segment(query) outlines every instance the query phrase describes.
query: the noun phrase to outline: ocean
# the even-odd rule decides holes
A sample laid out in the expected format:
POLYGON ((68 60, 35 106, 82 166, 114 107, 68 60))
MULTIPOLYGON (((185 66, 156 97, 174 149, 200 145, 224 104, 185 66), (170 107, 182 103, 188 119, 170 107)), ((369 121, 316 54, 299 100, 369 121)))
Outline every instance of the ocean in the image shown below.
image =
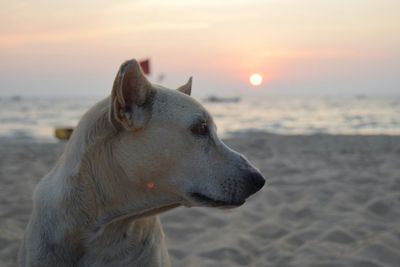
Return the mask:
MULTIPOLYGON (((224 137, 238 133, 260 131, 279 134, 293 135, 302 134, 335 134, 370 135, 400 135, 400 97, 368 97, 364 96, 350 97, 307 97, 269 96, 267 97, 242 97, 241 101, 233 103, 207 102, 200 100, 213 116, 218 128, 218 133, 224 137)), ((56 141, 53 135, 54 127, 74 127, 84 112, 102 98, 94 97, 75 98, 71 97, 66 98, 34 97, 1 97, 0 102, 0 139, 9 138, 21 140, 46 141, 56 141)))

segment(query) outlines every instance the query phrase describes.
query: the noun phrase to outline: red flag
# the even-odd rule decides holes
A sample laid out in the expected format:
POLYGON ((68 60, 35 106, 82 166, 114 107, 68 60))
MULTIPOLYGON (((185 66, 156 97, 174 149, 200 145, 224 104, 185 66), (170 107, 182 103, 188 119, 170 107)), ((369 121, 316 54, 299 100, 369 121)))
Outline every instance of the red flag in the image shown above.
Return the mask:
POLYGON ((145 73, 143 74, 149 75, 150 73, 150 60, 148 59, 144 59, 146 60, 141 60, 139 63, 141 67, 143 72, 145 73))

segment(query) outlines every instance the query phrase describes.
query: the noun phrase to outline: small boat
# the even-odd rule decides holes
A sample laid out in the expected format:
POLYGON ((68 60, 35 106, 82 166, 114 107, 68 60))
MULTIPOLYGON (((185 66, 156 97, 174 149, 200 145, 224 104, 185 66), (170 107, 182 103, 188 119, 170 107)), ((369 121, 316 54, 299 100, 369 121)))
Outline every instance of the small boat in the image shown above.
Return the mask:
POLYGON ((13 102, 20 102, 22 99, 22 97, 18 95, 13 95, 15 96, 11 96, 10 100, 13 102))
POLYGON ((222 103, 235 103, 240 101, 242 99, 239 97, 224 97, 210 96, 202 100, 205 102, 222 103))
POLYGON ((62 140, 68 140, 71 136, 73 132, 73 128, 69 127, 64 127, 62 128, 55 128, 54 133, 54 135, 57 139, 62 140))

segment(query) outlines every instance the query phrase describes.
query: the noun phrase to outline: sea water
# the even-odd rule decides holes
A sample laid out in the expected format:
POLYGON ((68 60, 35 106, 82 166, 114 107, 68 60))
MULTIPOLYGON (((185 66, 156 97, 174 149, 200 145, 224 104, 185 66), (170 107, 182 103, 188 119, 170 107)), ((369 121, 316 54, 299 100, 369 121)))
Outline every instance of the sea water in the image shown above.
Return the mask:
MULTIPOLYGON (((211 112, 218 127, 218 133, 223 136, 241 132, 260 131, 281 134, 355 134, 368 135, 373 134, 400 135, 400 97, 307 97, 269 96, 267 97, 242 97, 239 102, 230 103, 208 102, 200 101, 211 112)), ((95 97, 71 97, 65 98, 37 97, 33 98, 15 97, 1 97, 0 102, 0 138, 27 139, 41 141, 54 141, 53 133, 55 127, 74 127, 84 112, 102 98, 95 97)))

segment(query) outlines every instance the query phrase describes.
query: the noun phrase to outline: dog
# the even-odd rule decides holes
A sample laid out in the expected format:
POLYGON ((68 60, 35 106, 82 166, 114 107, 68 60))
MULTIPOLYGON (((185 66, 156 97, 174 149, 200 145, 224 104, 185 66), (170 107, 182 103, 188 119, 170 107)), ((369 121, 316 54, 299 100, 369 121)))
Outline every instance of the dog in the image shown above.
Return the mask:
POLYGON ((232 208, 242 205, 249 196, 257 192, 264 186, 265 180, 261 173, 243 156, 227 147, 217 136, 216 127, 211 116, 202 105, 190 96, 192 79, 175 91, 150 83, 146 78, 136 60, 129 60, 121 65, 115 79, 110 96, 96 104, 82 117, 55 166, 38 184, 33 195, 33 210, 22 243, 19 255, 19 264, 24 267, 57 266, 171 266, 158 214, 179 206, 190 207, 194 206, 232 208))

